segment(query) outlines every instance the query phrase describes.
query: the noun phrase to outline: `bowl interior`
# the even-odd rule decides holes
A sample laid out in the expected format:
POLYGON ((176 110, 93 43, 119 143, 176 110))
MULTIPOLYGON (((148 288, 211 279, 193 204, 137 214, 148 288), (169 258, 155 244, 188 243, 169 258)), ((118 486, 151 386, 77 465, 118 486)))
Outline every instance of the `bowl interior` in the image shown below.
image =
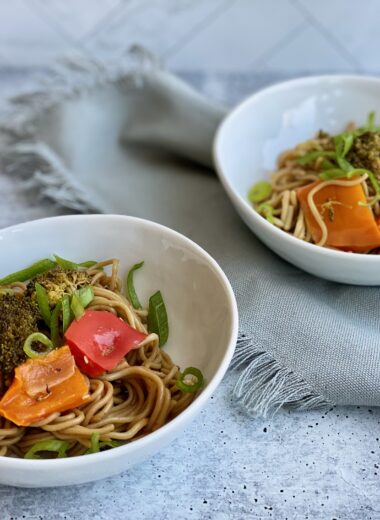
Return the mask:
POLYGON ((24 267, 37 260, 55 254, 77 261, 92 259, 98 260, 115 257, 120 259, 120 274, 123 280, 132 264, 145 260, 143 268, 135 273, 135 286, 143 306, 147 306, 149 298, 155 291, 161 290, 168 311, 170 334, 165 350, 181 368, 192 366, 200 368, 208 382, 213 378, 227 353, 232 331, 235 327, 230 298, 222 281, 216 264, 197 246, 180 235, 153 223, 128 217, 98 216, 78 216, 48 219, 19 225, 1 232, 0 276, 24 267))
POLYGON ((237 108, 224 122, 217 136, 215 150, 224 183, 247 203, 247 193, 251 185, 258 180, 268 178, 268 173, 275 168, 277 156, 284 150, 312 137, 320 129, 333 133, 341 132, 348 122, 353 121, 359 124, 364 123, 369 112, 375 110, 379 115, 380 103, 380 79, 345 76, 323 76, 289 81, 264 90, 254 95, 237 108))

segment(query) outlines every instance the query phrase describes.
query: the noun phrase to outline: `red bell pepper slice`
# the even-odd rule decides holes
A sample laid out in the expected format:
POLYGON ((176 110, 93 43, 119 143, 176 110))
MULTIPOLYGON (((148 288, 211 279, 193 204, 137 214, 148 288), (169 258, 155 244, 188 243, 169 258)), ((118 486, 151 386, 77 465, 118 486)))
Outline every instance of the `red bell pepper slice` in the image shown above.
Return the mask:
POLYGON ((77 365, 82 372, 90 376, 95 377, 113 369, 129 351, 138 347, 142 340, 146 339, 146 334, 140 332, 130 326, 125 322, 110 312, 106 311, 87 310, 79 320, 74 320, 65 333, 65 339, 75 359, 77 365))

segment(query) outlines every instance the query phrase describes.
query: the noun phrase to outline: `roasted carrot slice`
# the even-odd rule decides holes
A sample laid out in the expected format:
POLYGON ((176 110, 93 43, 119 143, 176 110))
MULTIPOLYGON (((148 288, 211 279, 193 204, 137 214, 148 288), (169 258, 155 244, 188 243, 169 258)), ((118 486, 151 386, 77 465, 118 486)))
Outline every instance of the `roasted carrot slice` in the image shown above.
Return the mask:
POLYGON ((25 392, 31 397, 44 397, 51 389, 70 378, 74 374, 75 368, 75 361, 68 346, 54 350, 48 354, 39 358, 30 359, 18 367, 21 380, 22 380, 25 392))
MULTIPOLYGON (((19 426, 28 426, 56 412, 62 412, 79 406, 87 401, 89 396, 89 390, 88 381, 74 365, 74 372, 63 381, 56 384, 52 380, 52 375, 51 371, 41 372, 41 360, 33 359, 16 368, 13 383, 0 401, 0 414, 19 426), (38 392, 37 396, 31 397, 26 390, 33 393, 38 389, 34 384, 36 374, 47 379, 41 379, 41 386, 45 385, 45 394, 43 395, 38 392), (30 367, 25 371, 25 364, 30 367), (33 375, 33 367, 37 373, 33 375), (23 374, 27 376, 23 380, 23 374)), ((67 356, 68 347, 63 347, 53 352, 56 354, 52 367, 57 369, 57 358, 67 356)), ((50 353, 45 358, 54 354, 50 353)))
MULTIPOLYGON (((316 207, 327 229, 327 235, 326 246, 349 251, 360 252, 366 251, 380 246, 380 230, 369 207, 358 204, 367 202, 362 186, 358 184, 353 186, 346 186, 330 184, 317 191, 313 197, 316 207)), ((322 181, 317 181, 297 189, 297 196, 304 214, 307 227, 315 243, 321 242, 322 230, 309 207, 308 196, 311 190, 322 181)))

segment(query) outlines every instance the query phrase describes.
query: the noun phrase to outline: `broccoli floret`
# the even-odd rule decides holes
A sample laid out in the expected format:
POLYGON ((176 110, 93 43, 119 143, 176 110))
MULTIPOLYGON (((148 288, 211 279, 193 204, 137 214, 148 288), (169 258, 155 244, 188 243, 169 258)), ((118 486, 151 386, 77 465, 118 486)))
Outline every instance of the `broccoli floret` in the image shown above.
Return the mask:
POLYGON ((40 318, 38 307, 28 296, 7 294, 0 295, 0 396, 6 387, 10 385, 13 377, 14 368, 15 368, 27 359, 23 349, 24 340, 32 333, 38 331, 38 322, 40 318))
POLYGON ((75 290, 90 284, 91 278, 86 271, 74 270, 65 270, 60 267, 57 267, 40 275, 39 275, 29 282, 27 289, 27 295, 28 293, 34 302, 36 298, 35 289, 35 283, 38 283, 46 289, 49 302, 52 307, 56 305, 59 300, 65 295, 71 295, 75 290))
POLYGON ((380 177, 380 134, 377 132, 365 132, 365 133, 355 138, 351 149, 347 156, 348 161, 356 168, 365 168, 374 172, 377 177, 380 177))

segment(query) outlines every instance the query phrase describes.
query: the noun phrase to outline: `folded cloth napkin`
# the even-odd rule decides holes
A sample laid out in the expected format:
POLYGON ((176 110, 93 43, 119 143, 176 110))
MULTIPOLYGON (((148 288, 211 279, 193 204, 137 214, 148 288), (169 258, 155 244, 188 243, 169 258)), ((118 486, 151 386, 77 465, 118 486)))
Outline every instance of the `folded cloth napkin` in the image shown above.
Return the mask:
POLYGON ((285 262, 263 246, 239 219, 212 170, 211 148, 214 133, 225 112, 172 75, 150 66, 137 72, 108 73, 104 70, 76 67, 72 74, 54 75, 54 82, 41 91, 17 99, 0 123, 1 171, 30 178, 39 191, 67 207, 82 211, 97 211, 129 214, 154 220, 178 230, 196 241, 214 256, 229 277, 238 301, 241 331, 233 364, 238 373, 234 397, 250 414, 263 415, 272 414, 284 405, 304 409, 333 404, 380 405, 380 368, 379 323, 380 293, 379 289, 340 285, 313 277, 285 262))

